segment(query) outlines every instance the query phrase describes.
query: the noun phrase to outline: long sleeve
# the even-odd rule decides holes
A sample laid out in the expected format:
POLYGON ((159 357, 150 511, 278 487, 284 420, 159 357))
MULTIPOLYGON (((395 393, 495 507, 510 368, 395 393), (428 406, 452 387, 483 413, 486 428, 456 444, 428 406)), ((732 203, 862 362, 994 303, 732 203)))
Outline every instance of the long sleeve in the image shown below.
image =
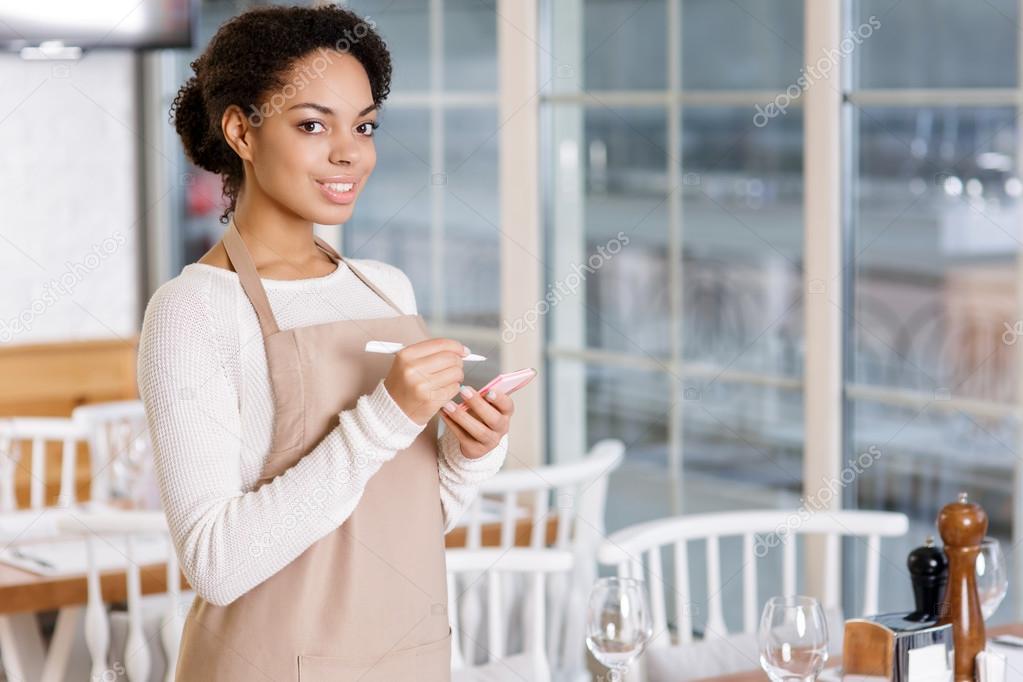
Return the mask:
POLYGON ((155 293, 147 308, 141 334, 138 361, 139 386, 149 425, 161 498, 174 543, 187 579, 201 597, 216 605, 226 605, 282 569, 316 541, 339 526, 355 509, 369 480, 383 463, 410 444, 424 427, 409 419, 389 396, 381 381, 371 394, 360 396, 355 407, 340 413, 338 425, 290 469, 258 489, 245 491, 241 468, 243 443, 239 410, 239 395, 226 375, 204 299, 191 289, 165 287, 155 293))
POLYGON ((445 522, 445 533, 450 532, 457 524, 460 517, 476 497, 480 484, 495 475, 501 468, 506 458, 508 446, 508 434, 504 435, 495 448, 478 458, 467 458, 462 454, 457 437, 452 430, 446 430, 438 439, 438 459, 441 499, 445 522))

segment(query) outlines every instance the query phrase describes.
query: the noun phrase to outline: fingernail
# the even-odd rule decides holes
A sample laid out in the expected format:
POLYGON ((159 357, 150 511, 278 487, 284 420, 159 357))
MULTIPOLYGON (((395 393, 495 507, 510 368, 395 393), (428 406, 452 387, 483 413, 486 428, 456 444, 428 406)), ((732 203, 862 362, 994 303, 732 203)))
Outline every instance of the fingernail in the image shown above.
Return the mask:
POLYGON ((492 390, 491 390, 487 393, 486 397, 491 400, 494 400, 496 397, 496 392, 492 390))
POLYGON ((468 355, 471 354, 471 351, 468 346, 463 345, 463 353, 464 355, 468 355))
POLYGON ((471 398, 473 395, 473 390, 470 386, 463 385, 460 389, 460 393, 466 398, 471 398))
POLYGON ((451 413, 455 410, 456 406, 452 401, 448 401, 443 407, 443 408, 446 412, 451 413))

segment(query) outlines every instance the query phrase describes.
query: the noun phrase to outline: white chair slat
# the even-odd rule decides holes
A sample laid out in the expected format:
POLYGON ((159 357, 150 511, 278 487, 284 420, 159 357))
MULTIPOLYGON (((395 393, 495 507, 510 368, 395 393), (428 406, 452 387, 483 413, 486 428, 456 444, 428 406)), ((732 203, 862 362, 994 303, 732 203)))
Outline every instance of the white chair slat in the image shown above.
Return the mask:
POLYGON ((458 601, 458 586, 456 576, 453 572, 447 572, 448 611, 450 626, 452 630, 451 660, 453 669, 460 669, 465 667, 464 659, 462 654, 461 629, 461 618, 458 617, 458 611, 457 607, 458 601))
POLYGON ((95 559, 95 545, 96 539, 90 536, 86 540, 86 548, 88 560, 87 581, 87 602, 85 620, 85 640, 91 659, 91 679, 103 679, 107 669, 107 656, 109 649, 109 625, 105 605, 103 601, 98 569, 95 559))
POLYGON ((126 673, 132 682, 144 682, 148 681, 151 665, 151 658, 148 644, 143 633, 142 620, 141 589, 140 568, 135 560, 134 537, 129 533, 126 537, 126 550, 127 565, 126 569, 127 583, 128 633, 126 640, 124 655, 126 673))
POLYGON ((180 581, 180 570, 173 542, 168 534, 166 540, 168 548, 167 575, 167 592, 170 598, 167 605, 164 621, 161 631, 161 640, 167 664, 164 678, 164 682, 175 682, 176 665, 185 618, 182 612, 180 581))
POLYGON ((689 574, 687 540, 682 540, 674 544, 675 604, 676 626, 678 630, 678 643, 688 643, 692 641, 692 613, 691 596, 689 584, 689 574))
POLYGON ((43 508, 45 504, 44 495, 45 491, 44 487, 46 479, 45 462, 45 456, 46 442, 43 438, 39 437, 32 439, 30 482, 30 507, 33 509, 39 509, 43 508))
POLYGON ((660 547, 649 548, 646 556, 648 572, 646 584, 650 603, 653 631, 653 638, 650 643, 650 647, 662 647, 670 645, 670 635, 667 622, 662 557, 660 547))
POLYGON ((754 542, 754 535, 746 532, 743 536, 743 613, 744 631, 749 632, 755 631, 758 626, 758 621, 757 576, 758 570, 754 542))
POLYGON ((503 494, 500 540, 500 547, 512 547, 515 543, 515 534, 517 518, 517 493, 514 491, 510 491, 503 494))
POLYGON ((866 552, 866 570, 863 615, 877 613, 878 606, 880 561, 881 557, 880 537, 874 534, 868 536, 866 552))
POLYGON ((827 608, 838 608, 840 604, 841 577, 840 550, 841 536, 835 532, 825 535, 825 563, 824 567, 825 581, 825 592, 823 604, 827 608))
POLYGON ((787 532, 782 538, 783 546, 783 594, 786 596, 792 596, 796 594, 797 585, 796 576, 796 562, 797 538, 795 533, 791 532, 787 532))
POLYGON ((547 529, 547 525, 549 509, 549 492, 545 489, 535 493, 532 511, 532 523, 530 543, 530 547, 537 549, 543 549, 546 545, 547 529))

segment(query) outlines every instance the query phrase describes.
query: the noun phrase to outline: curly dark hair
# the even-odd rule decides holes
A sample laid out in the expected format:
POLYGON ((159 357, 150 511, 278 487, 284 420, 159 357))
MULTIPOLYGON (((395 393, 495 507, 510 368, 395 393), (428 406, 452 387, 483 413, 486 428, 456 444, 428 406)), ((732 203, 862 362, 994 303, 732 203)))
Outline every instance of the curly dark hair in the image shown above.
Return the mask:
POLYGON ((389 93, 392 68, 390 54, 384 42, 371 23, 349 10, 333 5, 313 7, 261 7, 244 12, 224 23, 215 34, 202 54, 190 64, 195 74, 180 88, 170 109, 171 119, 182 141, 186 155, 195 165, 222 176, 224 197, 230 202, 219 220, 225 225, 234 209, 244 178, 243 162, 226 142, 221 129, 221 118, 228 105, 238 105, 244 112, 258 112, 263 99, 271 91, 283 88, 288 70, 301 58, 320 48, 347 52, 357 59, 367 72, 374 102, 379 108, 389 93))

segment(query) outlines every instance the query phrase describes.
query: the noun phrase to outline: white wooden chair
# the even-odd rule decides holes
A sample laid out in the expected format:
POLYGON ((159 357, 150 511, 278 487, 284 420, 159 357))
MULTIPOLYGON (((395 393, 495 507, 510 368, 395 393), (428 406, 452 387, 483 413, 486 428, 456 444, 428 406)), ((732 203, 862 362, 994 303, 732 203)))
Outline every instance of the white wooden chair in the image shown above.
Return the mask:
MULTIPOLYGON (((530 548, 539 549, 547 546, 547 522, 551 512, 556 513, 557 525, 553 547, 571 552, 575 559, 572 574, 553 575, 547 588, 552 607, 548 613, 548 659, 558 677, 573 677, 585 672, 585 650, 583 624, 586 590, 596 577, 596 551, 605 534, 605 507, 609 474, 622 464, 625 448, 621 440, 605 439, 596 443, 583 459, 575 462, 538 467, 503 470, 480 485, 479 493, 460 521, 467 529, 466 547, 472 549, 481 547, 481 532, 486 507, 491 504, 500 510, 500 546, 505 549, 515 545, 515 523, 524 515, 530 516, 532 523, 530 548)), ((462 602, 464 646, 468 647, 468 637, 486 626, 481 617, 483 598, 478 587, 462 602)), ((511 599, 506 606, 510 613, 522 602, 511 599)), ((509 590, 514 589, 513 581, 509 580, 509 590)))
POLYGON ((446 552, 448 591, 448 609, 452 630, 452 682, 495 682, 499 680, 529 680, 533 682, 548 682, 552 677, 546 652, 547 642, 546 634, 547 606, 545 583, 547 575, 565 575, 572 570, 573 554, 567 550, 518 548, 506 549, 487 548, 483 549, 453 549, 446 552), (484 649, 487 655, 484 661, 477 663, 468 662, 462 646, 463 632, 458 614, 458 603, 464 592, 461 588, 466 582, 470 586, 482 582, 486 592, 486 611, 488 626, 484 649), (508 611, 504 606, 507 600, 521 598, 508 592, 503 577, 511 574, 524 576, 528 583, 523 617, 518 622, 518 638, 508 637, 516 626, 507 619, 508 611), (512 651, 512 640, 518 640, 521 651, 512 651))
POLYGON ((85 437, 84 431, 72 419, 56 417, 19 417, 0 419, 0 512, 10 512, 17 509, 15 494, 16 473, 19 469, 30 474, 29 509, 40 510, 47 506, 45 498, 46 470, 46 445, 55 441, 62 444, 61 472, 57 506, 64 507, 71 506, 75 499, 74 481, 76 448, 85 437), (29 444, 29 456, 25 458, 25 443, 29 444))
MULTIPOLYGON (((636 671, 637 680, 688 679, 686 672, 696 677, 723 674, 757 666, 755 639, 762 601, 758 597, 758 561, 774 552, 782 552, 782 595, 797 595, 796 536, 816 535, 824 537, 825 553, 823 566, 825 587, 822 605, 829 617, 829 627, 841 623, 841 590, 840 541, 843 536, 859 537, 866 550, 863 603, 859 614, 877 614, 882 537, 900 537, 908 531, 908 518, 902 513, 869 511, 845 511, 802 514, 796 511, 763 510, 755 511, 696 514, 656 520, 627 527, 609 536, 598 550, 599 563, 615 567, 619 576, 644 579, 649 593, 654 635, 636 671), (722 596, 722 569, 728 577, 741 572, 735 566, 723 567, 721 560, 721 538, 742 538, 742 627, 738 633, 730 633, 725 621, 722 596), (693 603, 689 574, 689 541, 704 541, 706 561, 706 618, 701 642, 694 642, 693 610, 703 611, 704 603, 693 603), (710 670, 706 667, 730 658, 735 667, 710 670), (669 549, 674 571, 664 571, 664 549, 669 549), (673 596, 674 622, 668 627, 669 596, 673 596)), ((841 641, 841 633, 831 633, 832 646, 841 641)))
MULTIPOLYGON (((21 417, 0 419, 0 541, 9 546, 43 538, 58 539, 61 524, 85 509, 75 490, 76 455, 78 444, 84 441, 89 445, 92 468, 89 508, 100 509, 112 498, 111 457, 126 445, 130 446, 145 435, 145 417, 141 401, 125 401, 77 407, 71 418, 45 417, 21 417), (56 505, 46 505, 47 462, 46 454, 47 444, 61 442, 60 483, 56 505), (16 473, 19 469, 29 475, 29 508, 18 509, 15 494, 16 473)), ((59 611, 49 649, 45 648, 34 612, 0 617, 0 658, 3 672, 11 679, 39 679, 51 682, 63 680, 75 640, 82 638, 81 607, 66 607, 59 611)), ((162 603, 147 605, 147 610, 162 608, 162 603)), ((146 597, 146 602, 152 602, 157 597, 146 597)))
MULTIPOLYGON (((72 419, 53 417, 19 417, 0 419, 0 538, 5 546, 57 534, 56 523, 63 509, 71 508, 75 499, 75 457, 77 447, 85 435, 72 419), (46 450, 50 443, 61 443, 61 454, 58 496, 55 507, 46 502, 47 463, 46 450), (16 475, 19 470, 30 476, 28 508, 18 509, 16 497, 16 475)), ((34 612, 0 616, 0 658, 3 670, 10 679, 42 679, 45 657, 45 648, 34 612)), ((62 610, 57 619, 55 633, 65 633, 74 628, 74 619, 62 610)))
MULTIPOLYGON (((162 670, 161 678, 166 682, 173 682, 182 629, 191 600, 182 598, 179 567, 163 511, 99 511, 72 515, 59 521, 63 534, 81 536, 88 559, 87 581, 88 587, 87 605, 85 609, 85 638, 90 660, 90 679, 110 679, 112 674, 119 680, 123 674, 131 682, 148 681, 151 675, 162 670), (166 545, 166 595, 160 595, 161 613, 145 607, 141 590, 141 573, 135 550, 136 543, 144 536, 161 535, 166 545), (127 613, 110 613, 103 599, 100 577, 101 571, 96 558, 98 546, 119 537, 125 539, 125 552, 123 564, 126 571, 127 613), (111 650, 111 642, 123 638, 123 650, 111 650)), ((59 641, 55 639, 51 644, 52 656, 59 656, 71 646, 71 639, 59 641)))

